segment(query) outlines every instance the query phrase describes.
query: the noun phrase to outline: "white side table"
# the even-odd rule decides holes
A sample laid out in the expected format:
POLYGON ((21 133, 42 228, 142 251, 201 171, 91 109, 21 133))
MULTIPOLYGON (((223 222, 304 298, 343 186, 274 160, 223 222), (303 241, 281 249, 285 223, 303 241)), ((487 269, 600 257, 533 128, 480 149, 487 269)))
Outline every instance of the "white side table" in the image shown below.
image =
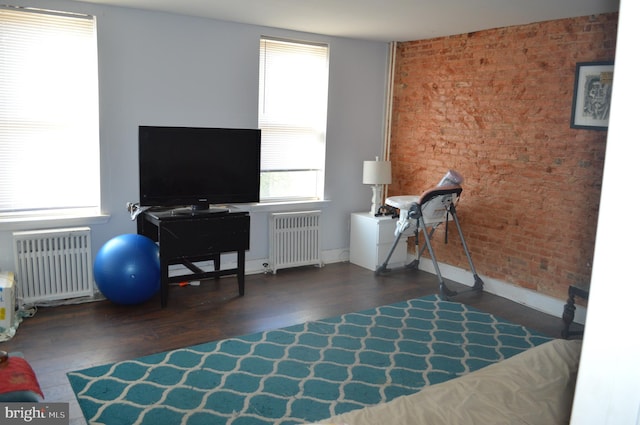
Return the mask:
MULTIPOLYGON (((350 238, 350 262, 365 268, 375 271, 385 260, 392 246, 395 239, 394 231, 398 220, 387 216, 376 217, 368 212, 351 213, 350 238)), ((387 266, 389 268, 404 266, 407 258, 407 247, 406 245, 407 237, 403 236, 399 241, 387 266)))

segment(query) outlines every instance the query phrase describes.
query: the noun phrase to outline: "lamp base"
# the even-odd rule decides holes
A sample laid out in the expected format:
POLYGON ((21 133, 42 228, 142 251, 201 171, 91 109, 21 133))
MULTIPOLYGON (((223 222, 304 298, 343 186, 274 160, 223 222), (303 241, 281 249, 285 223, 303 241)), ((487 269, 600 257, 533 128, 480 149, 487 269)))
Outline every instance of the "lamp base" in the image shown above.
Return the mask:
POLYGON ((372 202, 370 213, 372 215, 378 214, 377 213, 378 209, 381 204, 382 185, 372 185, 372 198, 371 202, 372 202))

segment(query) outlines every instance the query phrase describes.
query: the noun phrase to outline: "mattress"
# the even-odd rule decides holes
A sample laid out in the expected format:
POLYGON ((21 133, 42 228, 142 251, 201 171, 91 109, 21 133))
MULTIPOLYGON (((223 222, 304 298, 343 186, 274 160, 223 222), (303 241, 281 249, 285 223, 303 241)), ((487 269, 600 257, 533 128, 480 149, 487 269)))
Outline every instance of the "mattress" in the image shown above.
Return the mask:
POLYGON ((523 424, 557 425, 569 423, 581 348, 581 340, 558 340, 548 342, 507 359, 461 377, 425 388, 417 393, 397 398, 389 402, 353 411, 327 419, 323 424, 370 425, 411 424, 429 425, 476 424, 523 424))

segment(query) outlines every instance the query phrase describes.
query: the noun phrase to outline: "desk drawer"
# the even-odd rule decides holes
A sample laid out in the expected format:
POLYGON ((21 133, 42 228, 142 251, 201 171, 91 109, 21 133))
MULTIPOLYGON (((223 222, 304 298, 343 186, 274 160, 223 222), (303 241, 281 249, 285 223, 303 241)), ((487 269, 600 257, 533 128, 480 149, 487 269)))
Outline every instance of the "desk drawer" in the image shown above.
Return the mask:
POLYGON ((381 220, 379 226, 379 232, 378 243, 382 244, 387 243, 392 243, 396 238, 395 232, 397 225, 398 220, 392 219, 387 219, 385 220, 381 220))
POLYGON ((166 258, 179 258, 208 255, 212 253, 230 252, 249 249, 250 219, 248 215, 229 215, 222 217, 208 218, 204 219, 200 218, 175 221, 160 222, 159 240, 162 256, 166 258))

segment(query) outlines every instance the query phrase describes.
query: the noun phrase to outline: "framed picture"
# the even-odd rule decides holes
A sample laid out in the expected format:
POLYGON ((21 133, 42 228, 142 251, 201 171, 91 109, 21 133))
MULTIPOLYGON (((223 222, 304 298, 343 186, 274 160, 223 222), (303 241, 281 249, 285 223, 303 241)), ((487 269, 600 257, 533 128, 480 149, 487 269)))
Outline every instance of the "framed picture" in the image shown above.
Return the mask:
POLYGON ((613 77, 613 62, 584 62, 576 64, 571 123, 572 128, 599 130, 606 130, 608 126, 610 108, 613 77))

